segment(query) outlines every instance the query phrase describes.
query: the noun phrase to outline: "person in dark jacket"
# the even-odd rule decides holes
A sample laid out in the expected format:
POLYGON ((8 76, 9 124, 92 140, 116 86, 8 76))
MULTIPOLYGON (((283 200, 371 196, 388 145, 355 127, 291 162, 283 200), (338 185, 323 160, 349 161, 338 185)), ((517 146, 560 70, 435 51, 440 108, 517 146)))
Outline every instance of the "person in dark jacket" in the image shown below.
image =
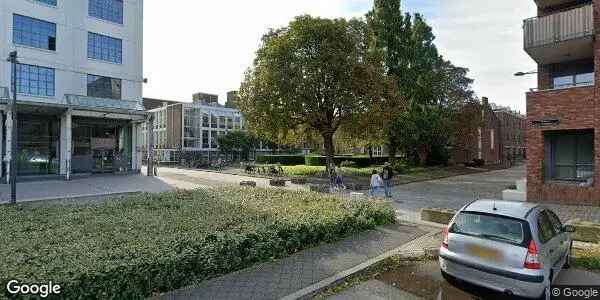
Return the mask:
POLYGON ((391 180, 393 179, 394 175, 393 168, 392 168, 390 163, 386 162, 384 166, 383 171, 381 175, 381 177, 384 183, 385 196, 388 198, 392 198, 391 187, 391 180))

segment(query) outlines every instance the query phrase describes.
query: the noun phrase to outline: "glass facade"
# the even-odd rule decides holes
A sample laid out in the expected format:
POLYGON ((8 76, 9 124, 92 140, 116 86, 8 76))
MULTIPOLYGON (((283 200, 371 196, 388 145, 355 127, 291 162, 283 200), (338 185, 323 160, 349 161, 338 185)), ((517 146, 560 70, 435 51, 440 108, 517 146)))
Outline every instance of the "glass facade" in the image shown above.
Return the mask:
POLYGON ((13 17, 13 42, 16 44, 48 50, 55 51, 56 49, 56 24, 41 20, 15 14, 13 17))
POLYGON ((125 122, 119 122, 114 120, 110 120, 86 118, 73 118, 72 139, 73 146, 72 161, 72 173, 108 173, 130 171, 132 164, 132 130, 130 125, 125 122))
POLYGON ((88 5, 88 10, 89 16, 120 24, 123 24, 123 0, 89 0, 88 5))
POLYGON ((52 97, 55 96, 55 71, 54 69, 37 66, 22 64, 16 64, 17 76, 17 92, 20 94, 36 96, 52 97))
POLYGON ((117 79, 108 77, 104 77, 95 75, 87 75, 87 96, 101 98, 118 99, 122 99, 122 83, 121 79, 117 79))
POLYGON ((107 36, 89 32, 88 35, 88 58, 93 59, 101 60, 118 64, 122 64, 122 41, 123 40, 107 36))
POLYGON ((55 175, 59 173, 60 163, 59 156, 60 150, 59 146, 60 126, 60 121, 56 118, 28 114, 18 115, 18 150, 17 154, 18 176, 55 175))

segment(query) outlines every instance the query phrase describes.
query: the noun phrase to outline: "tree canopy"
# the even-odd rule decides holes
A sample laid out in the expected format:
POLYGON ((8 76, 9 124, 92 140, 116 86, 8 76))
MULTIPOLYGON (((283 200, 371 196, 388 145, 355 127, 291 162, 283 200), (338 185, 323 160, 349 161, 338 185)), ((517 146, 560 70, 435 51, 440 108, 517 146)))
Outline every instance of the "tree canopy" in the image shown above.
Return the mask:
POLYGON ((262 44, 253 65, 247 72, 240 90, 239 106, 254 130, 261 132, 277 142, 291 132, 304 131, 314 131, 323 138, 328 165, 332 164, 334 152, 333 137, 337 130, 368 111, 379 90, 377 81, 381 72, 377 69, 383 65, 373 62, 375 56, 370 56, 368 40, 370 36, 366 22, 355 19, 348 21, 341 19, 326 19, 307 16, 296 17, 287 27, 269 31, 262 39, 262 44))

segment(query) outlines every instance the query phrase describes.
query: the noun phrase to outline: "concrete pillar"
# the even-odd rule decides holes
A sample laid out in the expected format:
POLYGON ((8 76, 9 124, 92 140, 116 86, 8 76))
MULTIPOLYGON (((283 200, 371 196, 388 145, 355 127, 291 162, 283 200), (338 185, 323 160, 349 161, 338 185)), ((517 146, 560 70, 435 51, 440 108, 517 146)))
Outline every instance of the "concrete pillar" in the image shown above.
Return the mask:
POLYGON ((72 143, 72 110, 68 109, 61 117, 60 130, 60 175, 64 176, 66 180, 70 180, 71 174, 72 143))
POLYGON ((142 156, 141 152, 142 148, 141 127, 142 127, 140 123, 132 123, 132 171, 140 171, 142 164, 142 156))
POLYGON ((10 160, 12 155, 11 151, 11 147, 10 147, 12 139, 12 113, 11 111, 7 111, 6 115, 7 115, 5 122, 6 134, 6 145, 5 143, 6 150, 6 154, 4 158, 5 163, 6 167, 6 183, 9 184, 10 182, 11 171, 10 168, 10 160))
POLYGON ((147 166, 147 176, 153 176, 155 175, 154 170, 154 114, 150 113, 147 123, 148 125, 148 141, 147 145, 148 149, 147 166))

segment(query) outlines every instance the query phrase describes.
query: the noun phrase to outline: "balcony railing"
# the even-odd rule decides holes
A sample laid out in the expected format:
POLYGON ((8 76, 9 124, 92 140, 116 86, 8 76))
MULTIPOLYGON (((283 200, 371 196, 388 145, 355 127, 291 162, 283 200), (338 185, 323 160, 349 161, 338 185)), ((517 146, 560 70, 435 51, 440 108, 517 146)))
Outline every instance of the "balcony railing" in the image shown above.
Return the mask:
POLYGON ((594 27, 593 24, 593 6, 591 4, 547 16, 538 18, 538 17, 528 19, 524 21, 524 41, 525 49, 533 48, 588 36, 592 36, 594 27))
POLYGON ((542 89, 538 88, 531 88, 530 90, 531 92, 548 91, 558 90, 565 89, 581 87, 587 87, 594 86, 596 82, 591 81, 589 82, 582 82, 565 84, 557 85, 552 86, 554 87, 542 89))

